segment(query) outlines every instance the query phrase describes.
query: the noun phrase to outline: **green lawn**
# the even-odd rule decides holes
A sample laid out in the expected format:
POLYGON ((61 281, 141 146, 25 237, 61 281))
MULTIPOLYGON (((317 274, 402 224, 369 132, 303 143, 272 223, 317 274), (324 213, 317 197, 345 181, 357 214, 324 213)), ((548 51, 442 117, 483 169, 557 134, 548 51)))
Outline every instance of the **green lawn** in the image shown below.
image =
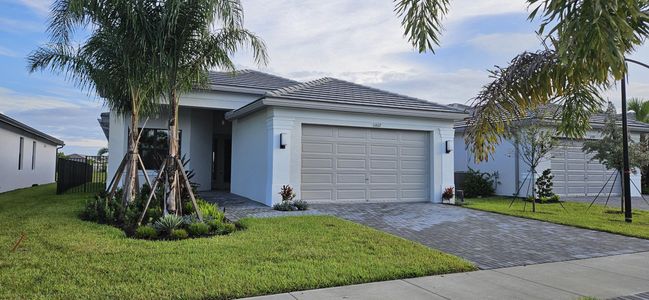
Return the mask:
POLYGON ((0 299, 30 298, 120 298, 137 299, 180 298, 209 299, 230 298, 410 277, 475 270, 471 264, 461 259, 367 227, 333 217, 323 216, 290 217, 267 219, 245 219, 248 229, 226 236, 170 242, 127 239, 121 230, 112 227, 81 221, 76 217, 88 195, 78 194, 53 195, 56 187, 49 185, 0 194, 0 299), (9 251, 21 232, 26 233, 27 238, 15 254, 9 251))
POLYGON ((558 203, 548 204, 537 204, 537 212, 531 212, 532 204, 527 202, 525 212, 523 209, 525 205, 522 200, 516 200, 510 209, 509 206, 512 198, 495 198, 475 199, 466 199, 467 203, 465 207, 504 214, 545 221, 555 223, 590 229, 649 239, 649 211, 634 210, 633 215, 633 222, 629 224, 624 221, 624 215, 619 213, 619 209, 606 208, 602 205, 595 204, 587 211, 589 204, 587 203, 564 202, 565 211, 558 203))

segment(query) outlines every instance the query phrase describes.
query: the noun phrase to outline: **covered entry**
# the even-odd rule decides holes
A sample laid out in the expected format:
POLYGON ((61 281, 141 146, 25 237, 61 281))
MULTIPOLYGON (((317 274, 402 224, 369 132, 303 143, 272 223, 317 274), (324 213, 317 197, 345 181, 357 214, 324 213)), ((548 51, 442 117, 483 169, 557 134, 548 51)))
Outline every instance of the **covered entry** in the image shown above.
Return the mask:
POLYGON ((302 124, 301 169, 301 191, 302 199, 313 202, 323 201, 346 202, 402 202, 429 201, 429 171, 430 167, 429 148, 429 132, 417 131, 314 125, 302 124))

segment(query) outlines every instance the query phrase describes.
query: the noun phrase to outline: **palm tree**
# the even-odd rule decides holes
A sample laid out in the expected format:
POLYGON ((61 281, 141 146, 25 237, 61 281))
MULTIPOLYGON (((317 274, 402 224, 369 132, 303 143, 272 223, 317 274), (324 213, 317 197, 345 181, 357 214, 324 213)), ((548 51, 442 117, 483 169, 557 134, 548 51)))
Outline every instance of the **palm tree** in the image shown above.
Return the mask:
MULTIPOLYGON (((582 136, 589 127, 589 117, 606 103, 599 95, 599 91, 609 87, 613 81, 622 79, 626 71, 625 56, 633 52, 635 48, 643 44, 649 34, 649 0, 598 0, 580 1, 558 0, 525 0, 531 10, 529 20, 540 19, 541 23, 539 30, 542 40, 550 44, 545 50, 532 53, 524 53, 514 58, 508 67, 492 70, 493 82, 485 86, 472 103, 477 109, 466 140, 478 160, 486 160, 506 134, 505 128, 514 120, 544 105, 555 103, 561 106, 558 116, 561 120, 560 130, 563 135, 575 137, 582 136)), ((451 0, 395 0, 397 14, 401 17, 405 35, 421 53, 438 46, 442 28, 442 20, 448 13, 451 4, 451 0)))
POLYGON ((263 41, 254 34, 243 27, 243 10, 239 0, 221 1, 214 0, 198 1, 168 0, 161 3, 158 29, 156 39, 159 56, 159 67, 166 88, 170 111, 169 118, 169 156, 167 170, 171 170, 167 194, 167 211, 173 213, 181 201, 175 201, 180 190, 178 167, 175 159, 179 158, 178 131, 178 121, 179 99, 180 95, 206 83, 209 69, 216 67, 229 70, 236 69, 230 57, 241 47, 249 46, 257 63, 264 65, 267 61, 266 49, 263 41), (214 32, 210 30, 216 25, 221 27, 214 32))
POLYGON ((80 86, 94 92, 103 99, 109 108, 117 114, 130 117, 128 152, 123 202, 128 203, 133 201, 137 192, 137 183, 139 120, 141 116, 151 114, 158 109, 159 87, 153 62, 152 47, 146 43, 152 39, 146 37, 150 31, 154 5, 144 1, 107 1, 57 0, 53 5, 50 29, 52 43, 36 50, 28 56, 31 72, 48 68, 57 72, 64 72, 80 86), (69 46, 70 35, 77 28, 95 28, 83 45, 77 48, 69 46))
POLYGON ((637 98, 630 98, 627 106, 627 110, 635 112, 635 116, 636 120, 647 123, 649 123, 649 101, 643 99, 637 98))

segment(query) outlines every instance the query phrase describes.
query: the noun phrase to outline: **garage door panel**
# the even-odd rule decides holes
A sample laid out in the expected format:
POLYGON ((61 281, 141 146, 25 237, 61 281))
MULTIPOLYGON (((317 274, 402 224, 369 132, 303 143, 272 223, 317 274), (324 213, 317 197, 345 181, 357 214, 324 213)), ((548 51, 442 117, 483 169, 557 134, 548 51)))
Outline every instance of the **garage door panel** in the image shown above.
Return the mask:
POLYGON ((336 190, 337 200, 342 201, 364 201, 366 198, 366 192, 365 188, 353 189, 342 189, 340 188, 336 190))
POLYGON ((333 159, 331 158, 308 158, 304 159, 302 164, 303 168, 307 169, 310 168, 332 168, 333 166, 333 159))
POLYGON ((366 174, 343 174, 339 173, 335 175, 337 184, 364 184, 366 181, 366 174))
POLYGON ((308 143, 303 143, 302 148, 302 152, 307 154, 314 153, 328 154, 332 154, 334 149, 334 145, 331 143, 323 143, 312 142, 308 143))
POLYGON ((302 199, 309 201, 418 201, 428 200, 429 168, 428 133, 423 132, 377 129, 371 128, 334 127, 316 125, 303 125, 303 132, 307 133, 302 138, 302 199), (325 130, 320 127, 326 127, 332 130, 325 130), (320 129, 313 131, 313 126, 320 129))
POLYGON ((397 170, 398 168, 398 162, 395 160, 390 159, 382 160, 377 159, 373 159, 370 161, 371 169, 374 170, 397 170))
MULTIPOLYGON (((603 193, 610 191, 611 183, 605 184, 612 172, 597 161, 591 160, 594 154, 586 154, 582 151, 580 142, 571 142, 569 147, 564 146, 560 146, 553 151, 551 165, 554 178, 554 187, 555 193, 572 196, 594 196, 606 185, 603 193)), ((621 188, 617 183, 613 188, 612 194, 616 195, 620 193, 621 188)))
POLYGON ((304 190, 303 188, 302 194, 302 198, 304 199, 308 199, 311 201, 326 200, 331 200, 333 195, 332 190, 318 190, 310 189, 304 190))
POLYGON ((410 146, 410 147, 405 146, 401 148, 401 155, 405 157, 415 157, 424 158, 428 156, 428 149, 424 147, 414 147, 410 146))
POLYGON ((302 175, 302 182, 305 183, 314 183, 325 184, 329 184, 333 183, 333 174, 319 173, 313 174, 309 174, 307 173, 302 175))
POLYGON ((398 154, 398 148, 396 145, 392 146, 373 145, 369 146, 371 147, 370 153, 373 155, 383 155, 387 156, 394 157, 398 154))

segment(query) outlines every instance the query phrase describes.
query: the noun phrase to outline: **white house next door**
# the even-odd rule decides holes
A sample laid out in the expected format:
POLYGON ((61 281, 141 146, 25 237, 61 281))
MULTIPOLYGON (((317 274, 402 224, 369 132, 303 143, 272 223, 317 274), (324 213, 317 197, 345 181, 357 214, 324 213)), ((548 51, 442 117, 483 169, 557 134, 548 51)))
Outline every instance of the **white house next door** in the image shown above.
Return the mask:
POLYGON ((311 202, 402 202, 429 201, 429 171, 430 167, 429 132, 417 131, 315 125, 304 124, 302 128, 301 179, 301 198, 311 202))

